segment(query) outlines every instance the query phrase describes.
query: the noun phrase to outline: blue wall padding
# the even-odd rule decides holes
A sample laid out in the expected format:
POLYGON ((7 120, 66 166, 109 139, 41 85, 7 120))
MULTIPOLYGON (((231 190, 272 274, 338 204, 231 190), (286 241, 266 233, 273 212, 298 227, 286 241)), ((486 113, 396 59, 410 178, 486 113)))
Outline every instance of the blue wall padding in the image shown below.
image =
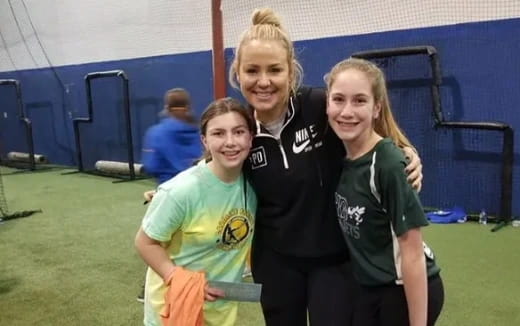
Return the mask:
MULTIPOLYGON (((192 95, 193 108, 199 115, 213 96, 211 52, 199 52, 172 56, 166 56, 58 67, 54 71, 50 68, 15 72, 0 73, 0 79, 18 79, 21 83, 23 98, 29 119, 33 120, 35 152, 46 155, 52 163, 71 165, 76 165, 74 136, 72 125, 72 118, 87 116, 86 90, 84 76, 90 72, 120 69, 125 71, 129 79, 131 117, 135 159, 139 162, 142 138, 146 129, 159 120, 157 113, 163 109, 163 95, 166 90, 175 87, 185 87, 192 95)), ((115 77, 92 80, 94 121, 92 125, 81 125, 81 132, 84 164, 92 165, 99 159, 126 160, 126 138, 122 112, 121 81, 115 77)), ((10 118, 16 114, 15 92, 10 93, 0 87, 1 115, 5 110, 10 118)), ((0 142, 5 143, 5 148, 11 150, 25 149, 22 139, 18 137, 11 137, 13 131, 8 132, 2 127, 0 142)), ((1 127, 8 122, 0 119, 1 127)), ((5 154, 3 148, 1 154, 5 154)))
MULTIPOLYGON (((440 56, 443 79, 441 93, 444 115, 447 120, 460 121, 502 121, 517 129, 520 124, 519 106, 520 100, 520 61, 517 55, 520 51, 520 18, 488 22, 472 23, 343 37, 336 37, 296 42, 298 56, 305 70, 305 84, 323 86, 323 75, 338 61, 357 51, 420 45, 431 45, 437 48, 440 56)), ((195 109, 198 115, 213 98, 211 51, 194 53, 60 67, 55 70, 63 83, 62 87, 51 69, 45 69, 0 73, 0 78, 14 78, 20 80, 29 117, 34 120, 36 152, 46 155, 53 163, 75 165, 75 149, 71 119, 86 115, 85 87, 83 78, 88 72, 118 69, 124 69, 130 80, 130 92, 135 160, 140 161, 141 140, 146 128, 158 120, 157 113, 161 110, 163 92, 172 87, 184 87, 191 92, 195 109)), ((430 70, 426 57, 408 57, 379 61, 388 76, 394 113, 401 126, 419 151, 424 165, 424 186, 421 197, 426 206, 445 207, 462 206, 470 213, 484 208, 492 214, 498 211, 500 190, 501 134, 495 131, 434 130, 429 86, 430 70)), ((125 139, 121 111, 122 100, 118 80, 97 80, 93 83, 95 123, 82 129, 85 162, 92 166, 97 159, 126 160, 125 139)), ((10 137, 19 133, 20 125, 8 124, 0 117, 0 140, 4 145, 1 151, 24 148, 23 137, 10 137)), ((515 138, 515 152, 513 213, 520 216, 520 137, 518 129, 515 138)), ((1 112, 8 112, 11 121, 15 106, 14 98, 0 89, 1 112)), ((239 93, 229 87, 228 95, 240 97, 239 93)), ((228 66, 233 52, 227 48, 226 56, 228 66)))

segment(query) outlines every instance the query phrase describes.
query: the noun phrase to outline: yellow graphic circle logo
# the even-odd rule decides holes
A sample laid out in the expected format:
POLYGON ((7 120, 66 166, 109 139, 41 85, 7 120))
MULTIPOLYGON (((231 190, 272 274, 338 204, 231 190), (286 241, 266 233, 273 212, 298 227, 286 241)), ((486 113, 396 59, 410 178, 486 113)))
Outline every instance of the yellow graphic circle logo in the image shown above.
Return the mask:
POLYGON ((241 246, 252 232, 252 228, 249 220, 246 214, 237 214, 238 213, 245 213, 243 212, 235 212, 234 213, 238 215, 231 214, 226 217, 222 222, 223 222, 219 228, 220 236, 218 242, 221 249, 227 250, 234 249, 241 246))

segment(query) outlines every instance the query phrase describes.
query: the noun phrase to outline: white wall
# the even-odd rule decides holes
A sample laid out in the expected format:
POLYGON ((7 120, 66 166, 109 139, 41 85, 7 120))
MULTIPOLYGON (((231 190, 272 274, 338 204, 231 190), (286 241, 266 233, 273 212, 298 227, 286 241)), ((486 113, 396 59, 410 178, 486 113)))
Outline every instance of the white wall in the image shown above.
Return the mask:
POLYGON ((243 1, 223 0, 225 39, 226 47, 235 47, 241 32, 251 24, 250 17, 254 8, 270 7, 276 10, 283 19, 284 24, 294 40, 314 39, 335 36, 355 35, 394 30, 446 25, 461 23, 520 17, 520 0, 369 0, 303 0, 269 1, 255 0, 243 1))
MULTIPOLYGON (((211 26, 211 0, 0 0, 0 71, 5 71, 64 65, 210 50, 212 45, 211 26)), ((236 0, 222 0, 224 24, 224 42, 226 47, 234 47, 242 30, 249 26, 251 11, 257 7, 270 6, 278 11, 294 40, 312 39, 333 36, 362 34, 366 33, 468 22, 520 17, 520 0, 349 0, 288 0, 284 1, 236 0)))
POLYGON ((5 41, 0 43, 0 71, 44 67, 49 65, 37 40, 36 33, 53 66, 141 57, 206 50, 211 49, 211 13, 209 1, 173 0, 17 0, 0 0, 0 31, 5 41), (19 30, 14 17, 18 20, 19 30), (32 21, 33 25, 29 22, 28 16, 32 21))

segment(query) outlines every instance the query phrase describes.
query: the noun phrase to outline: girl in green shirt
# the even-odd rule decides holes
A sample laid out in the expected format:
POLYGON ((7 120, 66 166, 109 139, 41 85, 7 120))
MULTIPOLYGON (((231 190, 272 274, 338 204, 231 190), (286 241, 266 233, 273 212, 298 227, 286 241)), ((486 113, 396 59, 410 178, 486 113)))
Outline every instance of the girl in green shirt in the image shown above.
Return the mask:
POLYGON ((421 204, 416 192, 407 182, 404 168, 407 162, 402 152, 391 139, 401 139, 402 144, 410 144, 395 122, 391 112, 383 73, 376 65, 365 60, 350 58, 335 65, 327 76, 327 112, 329 123, 344 145, 347 152, 335 198, 338 219, 352 257, 354 274, 361 286, 361 293, 354 311, 354 325, 373 326, 419 326, 434 325, 440 313, 444 299, 443 285, 433 253, 423 241, 420 228, 428 224, 421 204), (382 135, 394 135, 383 139, 382 135))

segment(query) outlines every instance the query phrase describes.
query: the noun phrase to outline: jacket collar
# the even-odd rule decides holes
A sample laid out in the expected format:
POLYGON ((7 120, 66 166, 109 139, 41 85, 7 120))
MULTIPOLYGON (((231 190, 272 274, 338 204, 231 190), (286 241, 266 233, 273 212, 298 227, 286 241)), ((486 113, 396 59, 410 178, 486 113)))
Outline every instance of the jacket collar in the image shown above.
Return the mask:
MULTIPOLYGON (((296 109, 294 103, 296 102, 294 96, 289 97, 288 105, 288 109, 285 114, 285 120, 282 127, 282 132, 285 127, 285 126, 289 124, 294 117, 295 115, 296 109)), ((256 115, 255 117, 256 127, 256 135, 271 135, 268 130, 264 127, 260 121, 256 119, 256 115)), ((250 106, 249 107, 254 116, 254 109, 250 106)))

